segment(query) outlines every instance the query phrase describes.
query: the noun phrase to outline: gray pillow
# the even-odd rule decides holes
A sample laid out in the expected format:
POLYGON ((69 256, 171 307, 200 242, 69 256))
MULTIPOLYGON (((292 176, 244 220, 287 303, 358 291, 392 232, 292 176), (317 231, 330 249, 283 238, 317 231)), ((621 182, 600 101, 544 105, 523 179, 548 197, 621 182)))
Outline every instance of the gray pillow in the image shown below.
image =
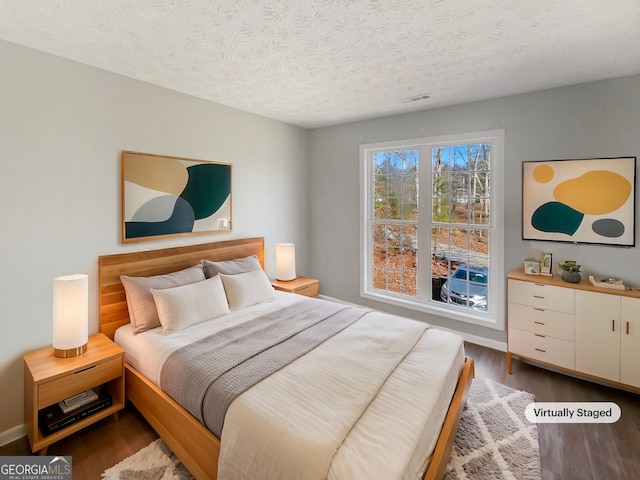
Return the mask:
POLYGON ((211 278, 220 273, 228 275, 233 275, 245 273, 258 270, 262 270, 258 257, 255 254, 247 257, 224 261, 218 261, 202 260, 202 263, 206 277, 211 278))

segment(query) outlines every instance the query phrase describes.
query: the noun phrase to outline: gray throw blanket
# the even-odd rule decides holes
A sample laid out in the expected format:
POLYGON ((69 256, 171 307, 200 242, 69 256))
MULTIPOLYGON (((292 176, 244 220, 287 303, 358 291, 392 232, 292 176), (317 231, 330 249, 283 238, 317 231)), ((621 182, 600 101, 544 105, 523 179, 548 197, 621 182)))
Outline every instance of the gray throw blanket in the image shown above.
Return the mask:
POLYGON ((161 388, 220 438, 227 409, 235 398, 252 386, 282 368, 353 323, 366 314, 368 310, 309 299, 303 299, 290 306, 237 325, 176 350, 167 359, 161 370, 161 388))

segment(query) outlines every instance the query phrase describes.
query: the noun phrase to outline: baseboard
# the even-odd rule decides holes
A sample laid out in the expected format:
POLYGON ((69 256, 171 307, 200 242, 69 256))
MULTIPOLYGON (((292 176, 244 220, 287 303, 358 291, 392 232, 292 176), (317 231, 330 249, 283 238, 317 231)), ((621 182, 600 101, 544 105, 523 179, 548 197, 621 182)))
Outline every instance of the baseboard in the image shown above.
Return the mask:
MULTIPOLYGON (((500 351, 505 352, 507 351, 507 343, 499 341, 488 339, 484 337, 478 336, 443 327, 438 325, 434 325, 436 328, 460 335, 464 340, 464 341, 500 351)), ((324 295, 320 295, 319 298, 338 303, 362 307, 362 305, 355 304, 351 302, 347 302, 336 298, 324 295)))
POLYGON ((23 437, 27 435, 25 426, 26 425, 22 424, 0 433, 0 447, 4 446, 23 437))

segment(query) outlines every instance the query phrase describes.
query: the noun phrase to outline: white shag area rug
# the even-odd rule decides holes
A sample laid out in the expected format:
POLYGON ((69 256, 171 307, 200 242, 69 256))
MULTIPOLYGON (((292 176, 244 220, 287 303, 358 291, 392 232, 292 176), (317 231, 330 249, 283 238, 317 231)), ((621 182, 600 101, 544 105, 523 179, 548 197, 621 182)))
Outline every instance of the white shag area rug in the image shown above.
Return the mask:
POLYGON ((525 418, 525 407, 535 399, 533 395, 484 378, 476 378, 473 382, 460 422, 451 455, 444 478, 446 480, 541 480, 541 470, 537 424, 531 423, 525 418))
POLYGON ((102 478, 108 480, 192 480, 193 478, 175 455, 161 439, 157 439, 133 455, 125 459, 116 465, 108 469, 102 474, 102 478))
MULTIPOLYGON (((514 389, 484 378, 476 378, 473 382, 461 420, 444 480, 539 480, 541 476, 537 425, 529 423, 524 414, 525 407, 535 399, 532 394, 514 389)), ((103 473, 102 478, 106 480, 189 480, 193 478, 162 440, 158 439, 149 445, 103 473)))

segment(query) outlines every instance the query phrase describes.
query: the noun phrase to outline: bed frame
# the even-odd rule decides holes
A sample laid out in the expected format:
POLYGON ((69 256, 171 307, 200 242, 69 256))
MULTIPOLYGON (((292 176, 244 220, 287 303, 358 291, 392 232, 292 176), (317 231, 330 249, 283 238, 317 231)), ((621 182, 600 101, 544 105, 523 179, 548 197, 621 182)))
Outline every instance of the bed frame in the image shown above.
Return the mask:
MULTIPOLYGON (((130 322, 124 289, 119 275, 148 276, 169 273, 198 264, 203 259, 222 261, 256 254, 264 268, 264 238, 258 237, 204 244, 138 252, 100 256, 98 260, 99 266, 99 318, 100 331, 112 339, 117 328, 130 322)), ((196 479, 216 479, 220 440, 189 413, 153 384, 129 365, 125 364, 125 395, 153 427, 196 479)), ((439 479, 443 477, 462 412, 474 374, 473 359, 466 360, 439 437, 424 479, 429 480, 439 479)))

